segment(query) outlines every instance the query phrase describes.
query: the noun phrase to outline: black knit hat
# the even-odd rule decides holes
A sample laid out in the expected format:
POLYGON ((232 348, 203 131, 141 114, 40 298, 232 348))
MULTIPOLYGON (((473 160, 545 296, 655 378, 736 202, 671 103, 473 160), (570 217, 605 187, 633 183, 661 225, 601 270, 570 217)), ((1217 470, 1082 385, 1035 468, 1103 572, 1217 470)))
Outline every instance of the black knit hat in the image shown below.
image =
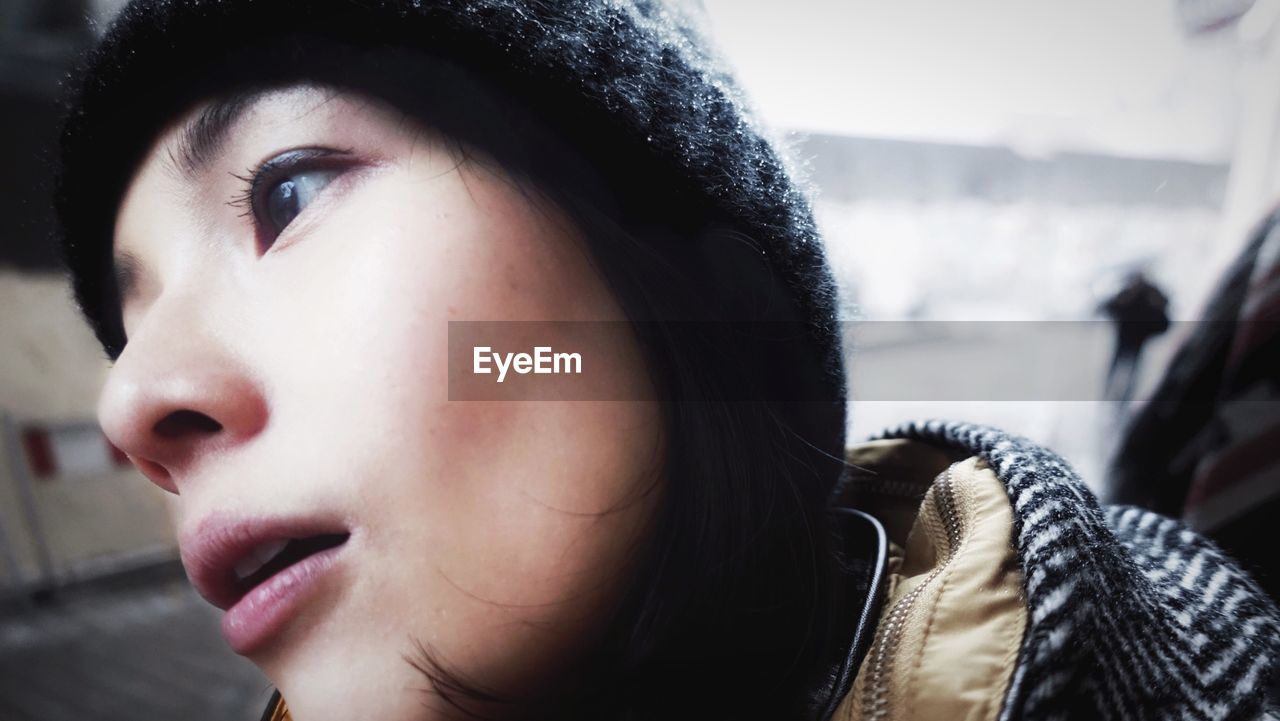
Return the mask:
MULTIPOLYGON (((809 204, 782 157, 753 118, 732 78, 720 65, 698 27, 699 16, 674 3, 645 0, 565 0, 557 3, 507 0, 138 0, 126 6, 71 80, 56 199, 64 253, 79 304, 111 359, 118 356, 125 342, 111 262, 111 236, 116 210, 130 178, 161 129, 197 101, 251 83, 266 86, 311 79, 366 87, 372 82, 396 83, 391 51, 410 51, 448 59, 512 95, 584 150, 586 157, 607 158, 649 186, 671 188, 672 197, 711 208, 750 241, 758 266, 760 257, 785 301, 770 318, 798 321, 805 330, 791 345, 799 382, 786 384, 808 402, 796 427, 823 455, 842 456, 845 394, 835 293, 809 204)), ((743 262, 710 260, 713 269, 694 271, 727 299, 752 292, 736 281, 743 262)))

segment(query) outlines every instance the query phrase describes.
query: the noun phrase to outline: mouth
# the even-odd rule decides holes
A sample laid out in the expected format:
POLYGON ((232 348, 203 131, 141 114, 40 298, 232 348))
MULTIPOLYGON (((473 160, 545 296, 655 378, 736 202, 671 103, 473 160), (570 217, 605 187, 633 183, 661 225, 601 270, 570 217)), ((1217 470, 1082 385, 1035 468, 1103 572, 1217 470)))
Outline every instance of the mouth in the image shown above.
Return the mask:
POLYGON ((333 533, 312 536, 304 538, 279 539, 260 544, 234 565, 233 569, 236 579, 233 584, 235 593, 242 597, 277 574, 311 556, 341 545, 350 537, 350 533, 333 533))
POLYGON ((318 519, 288 519, 257 521, 235 521, 215 516, 198 525, 196 532, 183 538, 181 543, 183 564, 196 590, 211 604, 225 611, 231 608, 256 589, 315 556, 330 555, 350 539, 351 532, 340 523, 318 519))

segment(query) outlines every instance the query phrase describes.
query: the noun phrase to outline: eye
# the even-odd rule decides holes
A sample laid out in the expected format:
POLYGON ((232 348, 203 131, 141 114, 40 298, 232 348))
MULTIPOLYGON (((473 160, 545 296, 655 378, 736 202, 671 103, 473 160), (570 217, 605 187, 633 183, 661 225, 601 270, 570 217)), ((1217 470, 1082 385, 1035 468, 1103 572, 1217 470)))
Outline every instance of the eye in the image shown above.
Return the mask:
POLYGON ((272 185, 266 193, 263 204, 269 232, 274 236, 282 232, 305 207, 337 176, 337 172, 332 170, 316 170, 296 173, 272 185))
POLYGON ((262 252, 268 249, 276 239, 334 179, 340 176, 350 160, 343 160, 349 153, 328 149, 311 148, 288 151, 272 158, 245 176, 234 176, 247 183, 244 193, 230 204, 246 207, 256 229, 262 252))

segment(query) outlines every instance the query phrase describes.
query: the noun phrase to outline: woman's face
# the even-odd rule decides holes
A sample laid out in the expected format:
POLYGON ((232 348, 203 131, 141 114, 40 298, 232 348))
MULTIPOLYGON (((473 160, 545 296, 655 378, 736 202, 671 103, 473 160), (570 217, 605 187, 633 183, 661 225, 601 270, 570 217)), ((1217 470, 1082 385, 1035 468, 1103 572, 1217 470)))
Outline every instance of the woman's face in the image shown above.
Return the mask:
MULTIPOLYGON (((111 371, 98 410, 105 432, 155 483, 178 496, 176 519, 184 564, 202 594, 227 611, 222 628, 233 648, 253 660, 280 689, 300 721, 334 718, 422 719, 441 705, 413 665, 420 644, 449 669, 485 688, 515 691, 542 688, 590 640, 617 594, 657 504, 663 442, 657 405, 642 402, 450 401, 448 395, 448 320, 623 320, 623 314, 589 261, 584 244, 560 215, 532 202, 511 181, 476 163, 460 163, 441 140, 393 110, 366 97, 296 86, 208 113, 199 107, 162 134, 134 177, 118 212, 114 248, 122 286, 127 345, 111 371)), ((622 384, 645 384, 639 348, 616 348, 610 372, 622 384)))

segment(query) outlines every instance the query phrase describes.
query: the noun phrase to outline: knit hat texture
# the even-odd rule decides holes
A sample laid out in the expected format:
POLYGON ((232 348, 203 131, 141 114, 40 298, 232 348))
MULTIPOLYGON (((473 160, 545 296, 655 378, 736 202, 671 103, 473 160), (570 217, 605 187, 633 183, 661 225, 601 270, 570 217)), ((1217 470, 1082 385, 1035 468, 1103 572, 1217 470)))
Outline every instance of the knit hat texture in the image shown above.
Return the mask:
MULTIPOLYGON (((79 304, 110 358, 118 357, 125 342, 111 266, 111 236, 117 208, 131 176, 160 131, 194 103, 247 80, 282 83, 340 74, 344 59, 325 69, 323 55, 299 55, 300 37, 360 49, 404 48, 450 59, 514 94, 566 137, 590 145, 589 157, 645 157, 666 175, 647 182, 680 188, 683 196, 714 207, 751 241, 784 294, 790 310, 779 317, 797 319, 806 330, 795 342, 806 361, 798 371, 815 390, 802 400, 823 399, 821 439, 806 433, 826 455, 842 456, 845 390, 834 283, 823 252, 808 198, 796 179, 795 169, 746 105, 743 94, 708 42, 700 10, 679 3, 648 0, 271 0, 139 0, 126 5, 70 79, 56 200, 63 253, 79 304), (276 46, 277 54, 259 52, 276 46)), ((731 267, 714 284, 717 293, 736 294, 731 267)))

